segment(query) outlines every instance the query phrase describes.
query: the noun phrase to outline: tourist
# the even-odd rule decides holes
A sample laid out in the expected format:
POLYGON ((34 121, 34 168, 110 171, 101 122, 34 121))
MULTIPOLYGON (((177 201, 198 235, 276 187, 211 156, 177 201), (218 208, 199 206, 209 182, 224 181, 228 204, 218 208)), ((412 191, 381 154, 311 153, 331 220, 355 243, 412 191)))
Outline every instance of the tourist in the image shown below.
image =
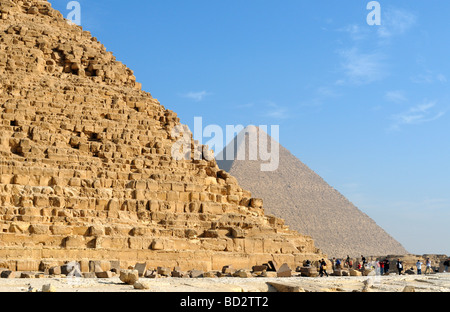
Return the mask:
POLYGON ((325 275, 328 277, 327 269, 327 265, 324 259, 323 258, 320 262, 320 266, 319 273, 320 277, 324 277, 322 276, 325 275))
POLYGON ((431 265, 431 261, 430 258, 427 258, 426 263, 426 267, 425 274, 426 274, 430 271, 432 271, 431 265))
POLYGON ((366 258, 362 255, 361 254, 362 266, 363 272, 365 270, 366 260, 366 258))
POLYGON ((336 267, 335 262, 336 264, 336 259, 334 256, 331 262, 332 264, 332 270, 335 271, 336 267))
POLYGON ((418 259, 416 264, 417 270, 417 274, 420 275, 422 274, 422 267, 423 263, 419 260, 418 259))
POLYGON ((336 259, 336 263, 335 268, 338 270, 342 269, 341 268, 341 263, 340 259, 336 259))
POLYGON ((384 271, 385 263, 386 262, 382 261, 380 263, 380 275, 384 275, 384 271))
POLYGON ((403 267, 403 263, 399 260, 401 259, 397 259, 397 263, 396 265, 398 272, 399 275, 402 275, 403 267))
POLYGON ((389 274, 390 266, 390 261, 386 258, 384 262, 384 270, 385 274, 389 274))
POLYGON ((447 273, 450 265, 450 258, 448 259, 443 263, 444 267, 444 273, 447 273))
POLYGON ((351 268, 350 264, 351 260, 349 256, 349 254, 346 259, 345 264, 347 267, 347 268, 351 268))

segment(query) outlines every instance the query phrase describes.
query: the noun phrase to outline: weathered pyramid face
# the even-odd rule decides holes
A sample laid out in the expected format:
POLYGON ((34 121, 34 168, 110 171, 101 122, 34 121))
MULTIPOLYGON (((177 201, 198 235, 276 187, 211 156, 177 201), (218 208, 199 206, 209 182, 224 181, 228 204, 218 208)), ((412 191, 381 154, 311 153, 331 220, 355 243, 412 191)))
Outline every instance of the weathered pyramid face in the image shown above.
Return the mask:
POLYGON ((241 186, 251 191, 253 195, 260 197, 264 200, 265 211, 278 217, 285 219, 287 224, 294 230, 312 236, 317 246, 330 256, 345 257, 349 255, 359 258, 361 254, 376 256, 382 256, 390 254, 408 254, 402 245, 389 235, 368 216, 362 212, 286 149, 260 129, 252 127, 248 130, 247 140, 233 140, 217 157, 219 167, 236 177, 241 186), (252 160, 250 150, 256 148, 256 155, 267 148, 258 146, 261 140, 260 136, 269 136, 264 141, 271 142, 270 146, 278 152, 279 167, 273 171, 263 171, 261 164, 266 162, 259 158, 252 160), (243 160, 239 155, 247 155, 243 160), (228 151, 234 146, 233 153, 228 151), (251 135, 257 131, 257 136, 251 135), (227 152, 233 157, 226 156, 227 152))
POLYGON ((218 168, 215 161, 197 160, 173 160, 170 151, 177 138, 171 136, 171 130, 180 123, 176 114, 166 109, 148 93, 141 91, 132 71, 118 61, 94 38, 80 27, 71 25, 45 1, 20 1, 0 0, 0 227, 0 260, 6 260, 6 266, 35 271, 41 259, 74 260, 90 259, 121 260, 123 264, 147 261, 155 265, 172 266, 176 265, 187 268, 219 268, 230 263, 243 268, 273 260, 294 265, 307 258, 313 260, 322 256, 315 247, 311 238, 288 230, 280 219, 264 216, 261 200, 251 198, 251 194, 240 187, 232 176, 218 168))

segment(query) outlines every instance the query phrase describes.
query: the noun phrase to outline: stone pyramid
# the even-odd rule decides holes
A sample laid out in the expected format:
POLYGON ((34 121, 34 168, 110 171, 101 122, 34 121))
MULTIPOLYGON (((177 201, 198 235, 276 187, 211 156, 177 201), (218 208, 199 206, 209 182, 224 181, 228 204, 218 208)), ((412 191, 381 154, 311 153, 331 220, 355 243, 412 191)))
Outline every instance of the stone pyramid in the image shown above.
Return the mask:
POLYGON ((79 261, 83 264, 90 260, 117 261, 125 268, 138 262, 147 262, 154 266, 180 267, 184 269, 218 269, 230 264, 237 268, 247 268, 270 261, 297 265, 306 259, 315 260, 323 257, 311 238, 288 229, 279 218, 265 216, 261 201, 239 186, 235 178, 219 168, 214 160, 175 160, 170 152, 177 139, 171 132, 180 123, 175 113, 166 109, 137 83, 132 71, 116 60, 112 53, 81 27, 69 24, 47 1, 0 0, 0 267, 7 267, 21 271, 36 271, 46 261, 79 261))
POLYGON ((372 256, 394 254, 400 255, 408 253, 403 246, 387 233, 368 216, 356 207, 340 193, 329 185, 318 175, 299 160, 286 149, 257 127, 248 127, 243 132, 247 137, 245 141, 235 139, 215 158, 223 160, 217 162, 220 168, 225 170, 237 178, 239 184, 251 191, 253 195, 260 197, 264 200, 266 212, 286 220, 286 224, 296 231, 312 236, 317 246, 330 256, 343 257, 349 256, 358 257, 362 255, 372 256), (268 137, 266 142, 271 142, 268 146, 277 145, 279 149, 279 165, 276 171, 261 171, 261 163, 266 163, 259 160, 250 160, 248 145, 256 141, 253 146, 258 146, 259 133, 268 137), (231 158, 225 156, 232 146, 234 154, 231 158), (240 152, 247 157, 236 160, 240 152))

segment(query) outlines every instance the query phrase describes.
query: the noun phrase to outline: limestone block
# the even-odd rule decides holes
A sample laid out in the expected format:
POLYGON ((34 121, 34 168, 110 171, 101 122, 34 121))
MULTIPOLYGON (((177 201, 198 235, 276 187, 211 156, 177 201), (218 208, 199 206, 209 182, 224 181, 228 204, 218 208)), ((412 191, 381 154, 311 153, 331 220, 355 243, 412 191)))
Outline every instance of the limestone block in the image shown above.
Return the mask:
POLYGON ((22 272, 28 271, 29 272, 33 272, 39 271, 39 266, 40 262, 37 260, 18 260, 16 266, 17 264, 17 271, 22 272))
POLYGON ((278 269, 277 273, 277 277, 291 277, 292 275, 292 271, 288 264, 286 263, 285 263, 278 269))
POLYGON ((90 227, 89 226, 88 235, 91 236, 104 236, 105 234, 104 226, 100 225, 94 225, 90 227))
POLYGON ((52 275, 61 275, 61 267, 59 266, 54 266, 56 267, 51 267, 49 270, 49 274, 52 275))
POLYGON ((216 215, 223 214, 223 209, 221 204, 211 203, 202 203, 201 206, 201 212, 205 214, 212 214, 216 215))
POLYGON ((233 274, 233 277, 246 278, 251 278, 252 276, 251 272, 242 269, 237 271, 233 274))
POLYGON ((15 278, 16 275, 15 272, 14 272, 10 270, 3 270, 5 271, 1 271, 0 278, 11 279, 15 278))
POLYGON ((35 224, 30 226, 29 230, 31 234, 42 235, 51 233, 48 225, 41 225, 35 224))
POLYGON ((301 276, 306 277, 317 277, 319 274, 316 268, 314 267, 303 267, 300 269, 301 275, 301 276))
POLYGON ((95 275, 97 278, 108 279, 113 277, 114 276, 113 272, 109 271, 105 271, 103 272, 96 272, 95 275))
POLYGON ((362 276, 362 272, 355 270, 351 269, 349 270, 350 276, 362 276))
POLYGON ((139 280, 139 272, 136 270, 121 270, 120 273, 120 280, 125 283, 129 285, 132 285, 139 280))
POLYGON ((150 284, 147 282, 140 281, 136 281, 133 286, 135 288, 133 289, 142 290, 147 290, 151 288, 150 284))
POLYGON ((50 204, 48 196, 42 195, 35 195, 33 199, 34 206, 40 208, 50 207, 49 206, 50 204))
POLYGON ((198 278, 203 277, 204 271, 198 270, 191 270, 188 272, 190 277, 193 278, 198 278))
POLYGON ((86 248, 86 242, 84 238, 80 236, 68 236, 70 237, 66 237, 63 242, 64 247, 69 248, 86 248))
POLYGON ((261 199, 252 198, 250 201, 250 207, 258 209, 261 209, 263 206, 263 200, 261 199))
POLYGON ((50 226, 50 231, 51 231, 53 235, 69 235, 73 233, 73 228, 70 226, 50 226))
POLYGON ((135 267, 134 265, 134 270, 137 270, 139 274, 139 277, 145 276, 144 275, 147 270, 147 263, 136 263, 135 267))

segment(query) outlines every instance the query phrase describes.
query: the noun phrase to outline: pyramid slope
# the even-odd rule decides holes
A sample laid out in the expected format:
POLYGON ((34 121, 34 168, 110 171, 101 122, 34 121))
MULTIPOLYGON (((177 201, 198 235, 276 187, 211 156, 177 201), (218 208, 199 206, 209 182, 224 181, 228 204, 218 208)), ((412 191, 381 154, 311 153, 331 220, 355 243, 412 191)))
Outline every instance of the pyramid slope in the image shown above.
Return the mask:
POLYGON ((59 261, 118 260, 123 267, 146 261, 155 266, 180 267, 184 269, 220 269, 225 265, 246 268, 272 260, 296 266, 305 259, 315 260, 323 256, 310 237, 301 235, 286 228, 280 219, 264 215, 261 201, 239 186, 235 178, 218 168, 214 160, 176 160, 172 158, 172 148, 177 139, 171 131, 180 124, 176 113, 166 109, 147 92, 142 91, 131 70, 114 58, 113 54, 81 27, 68 24, 59 12, 53 10, 47 1, 20 1, 0 0, 0 266, 19 270, 34 271, 59 261))
MULTIPOLYGON (((230 161, 218 161, 219 167, 226 170, 231 174, 236 177, 241 185, 252 192, 252 194, 263 199, 266 214, 272 214, 278 217, 285 219, 290 228, 313 237, 317 246, 327 254, 340 257, 348 255, 358 257, 362 254, 369 255, 408 254, 403 246, 382 229, 368 216, 362 212, 336 190, 330 186, 318 175, 283 147, 279 144, 280 160, 279 168, 272 172, 263 172, 260 167, 261 161, 240 160, 230 161)), ((235 156, 238 150, 246 149, 247 141, 238 145, 234 140, 216 157, 221 160, 231 144, 235 145, 235 156)), ((278 144, 269 137, 273 144, 278 144)))

